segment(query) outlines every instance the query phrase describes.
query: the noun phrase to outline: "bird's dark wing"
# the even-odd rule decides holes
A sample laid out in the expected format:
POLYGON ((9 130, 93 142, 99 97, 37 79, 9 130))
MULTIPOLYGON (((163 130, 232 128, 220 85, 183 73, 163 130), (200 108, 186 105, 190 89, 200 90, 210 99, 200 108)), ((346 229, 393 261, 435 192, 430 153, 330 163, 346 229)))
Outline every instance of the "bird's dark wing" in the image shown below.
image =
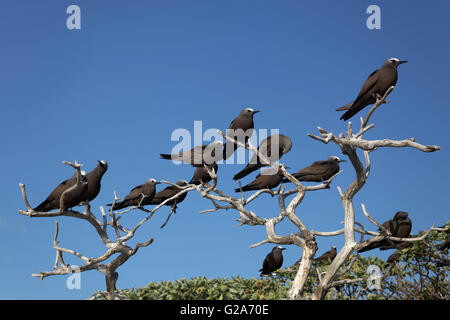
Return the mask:
POLYGON ((323 175, 328 172, 326 171, 329 169, 328 162, 326 161, 316 161, 311 165, 298 171, 298 172, 294 174, 295 177, 300 178, 303 176, 308 175, 323 175))
POLYGON ((133 188, 130 192, 125 198, 124 201, 129 200, 133 200, 141 196, 142 192, 143 194, 144 185, 142 184, 143 185, 139 185, 133 188))
POLYGON ((377 69, 369 75, 367 79, 364 83, 358 95, 353 104, 355 104, 367 93, 376 85, 377 81, 377 77, 376 72, 377 74, 378 69, 377 69))
POLYGON ((232 129, 234 130, 238 129, 238 125, 237 123, 238 117, 234 119, 233 119, 228 128, 228 129, 232 129))
POLYGON ((270 264, 270 259, 269 255, 267 255, 264 260, 263 262, 263 266, 262 269, 258 270, 261 271, 265 271, 269 268, 270 264))
MULTIPOLYGON (((177 189, 176 187, 169 185, 169 186, 159 192, 154 195, 152 202, 152 204, 161 202, 175 195, 178 192, 174 189, 177 189)), ((181 191, 181 189, 179 189, 177 190, 181 191)))

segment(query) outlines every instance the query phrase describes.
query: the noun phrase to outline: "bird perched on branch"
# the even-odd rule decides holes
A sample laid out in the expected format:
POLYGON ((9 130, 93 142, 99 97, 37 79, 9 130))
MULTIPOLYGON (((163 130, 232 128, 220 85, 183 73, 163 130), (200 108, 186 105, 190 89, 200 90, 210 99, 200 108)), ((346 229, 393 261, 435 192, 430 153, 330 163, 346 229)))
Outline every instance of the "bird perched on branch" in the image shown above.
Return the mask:
MULTIPOLYGON (((405 241, 400 243, 396 246, 397 249, 399 249, 392 254, 391 254, 386 261, 388 263, 394 264, 398 262, 402 253, 402 250, 411 247, 413 244, 413 242, 407 242, 405 241)), ((383 248, 380 248, 380 250, 386 250, 390 248, 385 247, 383 248)))
POLYGON ((283 258, 282 251, 286 249, 280 246, 275 246, 272 250, 265 258, 263 262, 263 267, 258 271, 261 271, 260 276, 265 275, 269 275, 281 267, 283 262, 283 258))
POLYGON ((84 201, 89 202, 96 198, 100 191, 101 187, 101 180, 108 168, 108 163, 104 160, 99 160, 97 165, 93 170, 88 173, 87 172, 88 189, 83 200, 84 201))
MULTIPOLYGON (((287 136, 280 134, 275 134, 264 139, 260 144, 257 150, 261 154, 267 158, 271 163, 275 163, 276 161, 280 160, 283 155, 290 151, 292 147, 292 143, 291 139, 287 136)), ((246 176, 252 172, 261 168, 269 164, 264 163, 257 154, 254 154, 251 159, 248 165, 242 170, 235 175, 234 174, 233 180, 238 180, 246 176)))
MULTIPOLYGON (((412 227, 412 222, 408 216, 408 212, 399 211, 394 215, 393 219, 387 221, 382 224, 383 227, 390 232, 393 237, 404 238, 409 238, 412 227)), ((392 241, 385 239, 372 243, 366 247, 359 250, 360 253, 370 250, 383 247, 390 248, 394 248, 401 242, 397 241, 392 241)), ((382 229, 379 230, 382 232, 382 229)))
POLYGON ((328 251, 327 251, 319 257, 314 260, 315 261, 333 261, 337 254, 336 247, 337 246, 332 246, 332 248, 328 251))
MULTIPOLYGON (((178 188, 172 185, 167 186, 167 187, 155 194, 150 204, 156 204, 156 205, 160 204, 166 200, 171 198, 173 197, 181 191, 182 191, 182 188, 178 188)), ((165 203, 165 205, 170 206, 175 206, 180 203, 184 200, 187 194, 187 191, 176 198, 165 203)), ((184 187, 188 185, 187 181, 183 180, 181 180, 176 182, 176 186, 177 185, 181 187, 184 187)))
MULTIPOLYGON (((254 124, 253 118, 254 114, 260 112, 251 108, 244 108, 240 113, 230 124, 227 130, 226 135, 235 139, 245 144, 251 136, 253 132, 254 124)), ((223 149, 223 159, 228 159, 234 152, 239 146, 235 143, 229 143, 225 142, 223 149)))
POLYGON ((450 266, 450 259, 446 258, 448 259, 439 259, 436 264, 437 267, 446 267, 450 266))
POLYGON ((196 166, 202 166, 205 164, 212 165, 218 161, 222 160, 223 155, 222 150, 223 143, 220 141, 215 141, 207 145, 196 146, 192 149, 172 154, 160 154, 160 157, 167 160, 180 161, 184 163, 189 164, 196 166))
MULTIPOLYGON (((257 175, 255 180, 243 187, 242 188, 242 191, 258 190, 265 189, 271 189, 277 187, 281 182, 284 176, 281 170, 281 166, 280 165, 278 171, 274 173, 274 171, 272 168, 265 170, 267 172, 263 172, 257 175)), ((240 192, 241 189, 236 187, 235 192, 240 192)))
MULTIPOLYGON (((208 172, 208 171, 204 166, 201 166, 197 167, 189 183, 197 185, 201 184, 205 184, 209 183, 212 179, 212 178, 208 172)), ((217 175, 218 170, 218 166, 215 162, 213 165, 206 166, 210 169, 214 169, 214 171, 217 175)))
MULTIPOLYGON (((161 183, 152 178, 150 178, 144 183, 146 184, 139 185, 133 188, 123 201, 115 203, 113 209, 118 210, 131 206, 137 206, 141 205, 142 206, 151 204, 156 191, 156 185, 161 183)), ((113 204, 111 203, 106 206, 112 206, 113 204)))
MULTIPOLYGON (((292 175, 298 180, 300 181, 321 182, 329 180, 333 176, 340 171, 339 163, 347 161, 346 160, 342 160, 336 156, 330 156, 325 160, 317 161, 307 167, 300 170, 292 175)), ((287 178, 283 178, 282 183, 290 182, 287 178)))
POLYGON ((387 91, 391 86, 395 86, 398 78, 397 68, 400 64, 407 63, 407 61, 401 61, 396 58, 390 58, 384 62, 380 69, 378 69, 371 73, 363 85, 358 95, 355 100, 342 107, 336 109, 337 111, 348 110, 339 118, 346 121, 352 117, 358 112, 368 105, 375 103, 377 99, 382 98, 387 91))
POLYGON ((76 206, 85 199, 85 195, 88 189, 88 183, 85 171, 81 170, 81 178, 79 186, 69 191, 67 190, 77 184, 77 172, 71 178, 64 181, 59 184, 42 203, 33 209, 34 211, 43 212, 47 212, 56 209, 60 209, 60 204, 61 197, 64 193, 63 206, 61 209, 66 210, 76 206))

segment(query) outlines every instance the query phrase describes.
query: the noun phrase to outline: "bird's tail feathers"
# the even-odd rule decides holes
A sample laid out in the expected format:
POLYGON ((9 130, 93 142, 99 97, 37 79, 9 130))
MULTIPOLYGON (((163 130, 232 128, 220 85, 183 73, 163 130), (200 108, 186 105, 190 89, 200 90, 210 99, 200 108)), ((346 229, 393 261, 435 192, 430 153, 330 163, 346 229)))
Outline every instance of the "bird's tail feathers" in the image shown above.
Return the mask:
POLYGON ((171 160, 172 159, 171 154, 160 154, 160 158, 163 159, 171 160))
POLYGON ((353 105, 353 101, 349 103, 344 106, 337 108, 336 111, 341 111, 351 109, 349 108, 353 105))
POLYGON ((259 168, 259 166, 255 165, 251 165, 249 164, 242 170, 235 175, 234 174, 233 180, 238 180, 246 176, 259 168))
POLYGON ((189 184, 199 185, 202 183, 196 179, 191 179, 189 182, 189 184))
POLYGON ((45 200, 39 205, 32 210, 40 212, 45 212, 49 210, 46 210, 47 204, 48 204, 48 200, 47 199, 45 200))

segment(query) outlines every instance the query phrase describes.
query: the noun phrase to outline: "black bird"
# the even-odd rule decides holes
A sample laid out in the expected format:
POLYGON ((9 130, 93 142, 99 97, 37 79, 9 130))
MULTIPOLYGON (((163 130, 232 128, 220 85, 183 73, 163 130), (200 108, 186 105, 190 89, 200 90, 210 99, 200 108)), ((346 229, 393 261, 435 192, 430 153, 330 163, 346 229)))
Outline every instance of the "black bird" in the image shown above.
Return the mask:
MULTIPOLYGON (((129 206, 137 206, 140 204, 142 206, 151 204, 156 191, 156 185, 161 183, 151 178, 144 183, 146 184, 139 185, 133 188, 123 201, 118 202, 114 204, 113 210, 119 210, 125 208, 129 206)), ((111 204, 107 204, 107 206, 112 206, 112 202, 111 204)))
POLYGON ((367 79, 364 83, 358 95, 355 100, 342 107, 335 109, 338 111, 347 110, 341 117, 340 119, 347 120, 368 105, 376 103, 377 98, 383 97, 386 92, 391 86, 395 86, 398 78, 397 67, 401 64, 408 62, 406 61, 401 61, 396 58, 390 58, 384 62, 380 69, 375 70, 367 79))
POLYGON ((437 263, 436 264, 437 267, 446 267, 450 266, 450 259, 446 258, 448 259, 439 259, 437 263))
MULTIPOLYGON (((400 243, 395 247, 399 250, 397 250, 392 254, 390 255, 386 261, 388 263, 394 264, 398 262, 402 253, 403 249, 405 249, 410 247, 414 244, 411 242, 407 242, 405 241, 400 243)), ((385 246, 384 248, 380 248, 380 250, 387 250, 387 248, 385 246)))
POLYGON ((282 250, 286 249, 280 246, 275 246, 272 250, 265 258, 263 262, 263 267, 258 271, 262 271, 261 272, 260 276, 265 275, 269 275, 273 272, 277 270, 282 266, 283 260, 282 250))
MULTIPOLYGON (((249 108, 244 108, 240 113, 230 124, 227 130, 227 136, 231 137, 237 140, 246 144, 248 140, 252 135, 254 126, 253 115, 260 111, 249 108)), ((229 151, 227 148, 227 143, 225 142, 223 149, 223 159, 228 159, 238 147, 237 143, 233 143, 233 148, 231 148, 229 143, 228 145, 229 151)))
MULTIPOLYGON (((317 161, 307 167, 300 170, 292 175, 298 180, 300 181, 321 182, 326 181, 334 175, 340 171, 339 163, 347 161, 346 160, 342 160, 336 156, 330 156, 325 160, 317 161)), ((291 182, 286 178, 282 179, 282 183, 291 182)))
MULTIPOLYGON (((409 218, 407 212, 399 211, 394 215, 393 219, 386 221, 381 225, 391 233, 393 237, 408 238, 410 234, 412 227, 412 222, 409 218)), ((396 247, 391 245, 397 245, 402 242, 396 241, 390 241, 387 239, 375 242, 364 248, 358 251, 361 252, 359 253, 378 248, 383 247, 395 248, 396 247)))
POLYGON ((100 160, 102 161, 98 161, 98 163, 96 167, 91 171, 87 174, 88 186, 88 190, 83 201, 85 201, 89 202, 96 198, 100 191, 101 187, 101 180, 104 174, 107 170, 108 169, 108 165, 106 161, 104 160, 100 160))
POLYGON ((401 251, 397 251, 395 252, 389 256, 387 260, 386 259, 386 263, 391 264, 395 264, 399 262, 401 254, 401 251))
POLYGON ((160 157, 167 160, 180 161, 187 164, 191 164, 195 166, 203 166, 203 164, 211 165, 216 162, 223 159, 222 150, 223 143, 220 141, 215 141, 207 145, 196 146, 195 148, 177 153, 171 154, 160 154, 160 157))
MULTIPOLYGON (((197 185, 202 184, 206 184, 212 180, 211 176, 209 174, 207 169, 203 166, 198 166, 200 167, 197 167, 189 183, 197 185)), ((208 166, 209 168, 213 168, 215 173, 217 174, 218 170, 218 166, 215 162, 213 166, 208 166)))
MULTIPOLYGON (((151 204, 156 204, 156 205, 160 204, 166 200, 171 198, 181 191, 183 190, 181 189, 171 185, 167 186, 167 187, 155 194, 151 202, 151 204)), ((187 194, 187 192, 180 195, 176 198, 172 200, 167 202, 165 205, 170 206, 175 206, 180 203, 184 200, 187 194)), ((181 180, 176 182, 176 185, 181 186, 179 187, 184 187, 188 185, 187 181, 183 180, 181 180)))
POLYGON ((314 260, 315 261, 331 261, 335 258, 337 253, 336 248, 336 246, 332 246, 331 250, 327 251, 319 257, 314 260))
MULTIPOLYGON (((42 212, 47 212, 56 209, 60 209, 60 205, 60 199, 63 193, 77 183, 77 172, 71 178, 64 181, 58 185, 42 203, 32 210, 42 212)), ((83 200, 88 188, 86 173, 85 171, 81 170, 81 179, 79 187, 76 188, 64 194, 64 206, 65 207, 61 208, 63 210, 69 209, 79 204, 83 200)))
MULTIPOLYGON (((258 148, 259 153, 260 153, 273 163, 279 160, 285 154, 290 151, 292 147, 292 143, 291 139, 287 136, 281 134, 277 134, 268 137, 261 142, 258 148), (271 152, 274 151, 274 154, 271 152)), ((259 169, 264 166, 267 166, 267 164, 263 164, 259 157, 255 153, 251 159, 248 165, 242 170, 236 174, 233 178, 234 180, 238 180, 246 176, 252 172, 259 169)))
MULTIPOLYGON (((395 241, 395 244, 392 240, 393 244, 386 245, 378 248, 382 251, 393 249, 401 250, 407 248, 408 248, 413 245, 413 242, 409 242, 405 241, 401 242, 395 241)), ((412 237, 417 237, 415 236, 409 236, 412 237)))
MULTIPOLYGON (((266 171, 268 172, 263 172, 257 175, 255 180, 243 187, 242 186, 242 191, 258 190, 263 189, 271 189, 277 187, 281 182, 284 177, 280 167, 277 172, 273 173, 274 170, 271 168, 266 171)), ((236 188, 235 191, 240 192, 241 188, 236 188)))

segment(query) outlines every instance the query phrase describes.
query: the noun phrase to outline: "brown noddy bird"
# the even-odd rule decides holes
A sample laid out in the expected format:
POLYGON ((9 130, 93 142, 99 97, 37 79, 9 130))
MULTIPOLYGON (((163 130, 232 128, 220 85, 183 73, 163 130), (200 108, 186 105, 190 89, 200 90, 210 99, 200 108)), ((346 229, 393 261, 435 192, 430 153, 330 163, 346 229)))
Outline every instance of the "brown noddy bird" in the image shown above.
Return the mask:
MULTIPOLYGON (((201 184, 205 184, 209 183, 212 179, 208 172, 208 171, 204 166, 200 166, 198 167, 197 167, 189 183, 197 185, 201 184)), ((210 168, 214 169, 214 171, 217 175, 218 170, 218 166, 215 162, 212 166, 207 166, 210 168)))
MULTIPOLYGON (((280 134, 276 134, 266 138, 262 141, 258 147, 258 152, 265 156, 272 163, 278 161, 285 154, 290 151, 292 147, 292 143, 291 139, 287 136, 280 134)), ((268 165, 262 162, 257 154, 254 154, 251 159, 248 165, 242 170, 236 174, 233 178, 234 180, 238 180, 246 176, 252 172, 261 168, 268 165)))
POLYGON ((223 143, 220 141, 215 141, 207 145, 197 146, 192 149, 172 154, 160 154, 160 157, 167 160, 180 161, 184 163, 189 164, 196 166, 203 166, 203 164, 211 165, 216 162, 223 159, 222 149, 223 143))
MULTIPOLYGON (((156 205, 160 204, 166 200, 171 198, 181 191, 183 190, 181 189, 171 185, 167 186, 167 187, 155 194, 151 202, 151 204, 156 204, 156 205)), ((187 194, 187 191, 176 198, 172 200, 167 202, 165 205, 170 206, 176 205, 182 202, 185 198, 187 194)), ((176 185, 181 186, 179 187, 184 187, 188 185, 188 182, 184 180, 176 181, 176 185)))
POLYGON ((283 260, 282 250, 286 249, 280 246, 275 246, 272 250, 265 258, 263 262, 263 267, 258 271, 261 271, 260 276, 264 275, 268 275, 277 270, 282 266, 283 260))
POLYGON ((332 246, 332 248, 328 251, 327 251, 319 257, 315 259, 313 260, 315 261, 331 261, 335 258, 337 253, 336 248, 336 246, 332 246))
MULTIPOLYGON (((56 209, 60 209, 60 199, 64 192, 73 186, 77 183, 77 172, 71 178, 64 181, 59 184, 42 203, 33 209, 34 211, 43 212, 47 212, 56 209)), ((69 209, 79 204, 83 200, 88 189, 88 184, 86 175, 86 171, 81 170, 81 181, 80 185, 76 188, 70 191, 65 193, 64 198, 64 206, 63 210, 69 209)))
POLYGON ((88 190, 83 201, 85 201, 89 202, 96 198, 100 191, 101 187, 101 180, 108 168, 108 163, 104 160, 99 160, 97 165, 93 170, 88 173, 87 174, 88 186, 88 190))
MULTIPOLYGON (((395 237, 404 238, 409 238, 412 227, 412 222, 408 216, 407 212, 399 211, 394 215, 393 219, 386 221, 381 225, 386 229, 395 237)), ((375 242, 358 251, 361 253, 370 250, 383 247, 396 248, 392 245, 397 245, 402 242, 396 241, 390 241, 387 239, 375 242)))
MULTIPOLYGON (((321 182, 326 181, 334 175, 340 171, 339 163, 347 161, 346 160, 342 160, 336 156, 330 156, 325 160, 317 161, 307 167, 302 169, 297 172, 292 174, 296 179, 300 181, 321 182)), ((291 182, 286 178, 282 179, 282 183, 291 182)))
MULTIPOLYGON (((261 111, 250 108, 244 108, 240 113, 230 124, 227 130, 227 135, 237 140, 246 144, 248 140, 252 135, 254 126, 253 115, 261 111)), ((233 145, 225 143, 223 149, 223 159, 228 159, 239 146, 235 143, 233 145), (227 150, 228 147, 231 150, 227 150)))
POLYGON ((378 69, 371 73, 363 85, 358 95, 355 100, 342 107, 335 109, 338 111, 347 110, 341 117, 342 120, 348 120, 358 112, 368 105, 376 103, 377 98, 383 97, 386 92, 391 86, 395 86, 398 78, 397 67, 401 64, 408 62, 406 61, 401 61, 396 58, 390 58, 384 62, 380 69, 378 69))
MULTIPOLYGON (((245 186, 242 187, 242 191, 258 190, 263 189, 271 189, 276 187, 280 184, 284 177, 284 176, 280 168, 274 173, 272 168, 265 170, 268 172, 263 172, 257 175, 254 181, 251 182, 245 186)), ((240 192, 241 188, 236 188, 234 192, 240 192)))
MULTIPOLYGON (((144 183, 146 184, 139 185, 133 188, 123 201, 118 202, 114 204, 113 210, 119 210, 125 208, 129 206, 137 206, 140 204, 142 206, 151 204, 154 196, 156 192, 156 185, 161 183, 152 178, 150 178, 144 183)), ((106 205, 108 206, 112 206, 112 203, 106 205)))
MULTIPOLYGON (((398 262, 402 253, 402 250, 408 248, 412 246, 413 244, 412 242, 408 242, 404 241, 404 242, 399 243, 395 248, 399 249, 397 250, 392 254, 390 255, 386 261, 387 263, 391 263, 394 264, 398 262)), ((385 250, 389 249, 386 247, 382 247, 384 248, 380 248, 380 250, 385 250)))
POLYGON ((391 264, 395 264, 399 262, 401 254, 401 251, 396 251, 387 258, 386 263, 391 264))
POLYGON ((448 259, 439 259, 437 263, 436 264, 437 267, 446 267, 450 266, 450 259, 446 258, 448 259))

